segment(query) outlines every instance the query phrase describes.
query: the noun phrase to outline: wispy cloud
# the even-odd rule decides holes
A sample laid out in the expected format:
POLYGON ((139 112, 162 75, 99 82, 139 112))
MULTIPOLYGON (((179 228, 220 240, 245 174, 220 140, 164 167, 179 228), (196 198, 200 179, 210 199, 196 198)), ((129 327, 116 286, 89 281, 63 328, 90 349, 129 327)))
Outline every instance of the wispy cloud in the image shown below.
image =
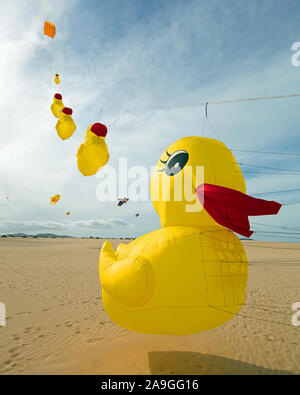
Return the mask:
POLYGON ((74 230, 78 230, 82 228, 100 230, 102 229, 107 230, 127 226, 126 222, 121 219, 117 218, 109 218, 105 219, 93 219, 77 221, 0 221, 0 231, 6 233, 15 232, 38 231, 58 231, 58 232, 67 230, 70 231, 74 230))

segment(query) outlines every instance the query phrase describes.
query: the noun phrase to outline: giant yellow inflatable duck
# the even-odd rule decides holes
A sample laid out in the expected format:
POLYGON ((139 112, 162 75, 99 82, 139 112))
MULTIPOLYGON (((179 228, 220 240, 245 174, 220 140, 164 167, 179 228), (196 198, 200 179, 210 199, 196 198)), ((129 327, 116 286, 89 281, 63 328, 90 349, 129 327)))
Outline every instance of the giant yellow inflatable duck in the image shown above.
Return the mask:
POLYGON ((280 204, 250 197, 246 193, 245 179, 230 150, 222 143, 213 139, 201 137, 185 137, 172 144, 162 155, 151 177, 151 198, 161 221, 162 228, 138 238, 127 245, 120 244, 115 252, 109 242, 105 242, 100 253, 99 268, 104 308, 113 321, 122 327, 135 331, 148 334, 188 335, 214 328, 229 320, 241 309, 245 300, 247 277, 247 259, 242 243, 233 231, 248 237, 252 234, 247 215, 276 214, 280 208, 280 204))

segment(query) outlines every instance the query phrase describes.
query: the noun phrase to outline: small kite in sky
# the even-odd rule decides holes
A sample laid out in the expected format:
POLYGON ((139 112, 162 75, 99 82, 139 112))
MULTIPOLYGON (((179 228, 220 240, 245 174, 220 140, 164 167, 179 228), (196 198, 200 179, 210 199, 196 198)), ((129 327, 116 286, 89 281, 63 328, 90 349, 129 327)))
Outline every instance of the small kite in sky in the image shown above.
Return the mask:
POLYGON ((90 176, 95 174, 104 166, 105 166, 109 159, 109 155, 108 148, 105 141, 105 138, 107 134, 107 128, 104 124, 98 123, 94 123, 88 127, 86 133, 84 142, 80 146, 77 153, 77 165, 80 172, 85 176, 90 176))
POLYGON ((71 108, 65 107, 60 111, 59 112, 59 119, 55 127, 57 131, 58 136, 63 140, 65 140, 71 137, 75 131, 76 130, 76 126, 74 121, 71 115, 72 115, 73 112, 71 108))
POLYGON ((44 34, 48 36, 53 39, 56 33, 56 26, 54 24, 47 21, 45 21, 44 28, 44 34))
POLYGON ((59 74, 56 73, 55 75, 55 79, 54 80, 56 84, 60 84, 60 81, 59 74))
POLYGON ((119 197, 118 201, 119 199, 118 206, 119 207, 120 207, 125 204, 129 201, 129 198, 125 198, 127 197, 120 199, 119 197))
POLYGON ((50 198, 50 203, 51 205, 55 205, 61 198, 62 197, 58 194, 54 195, 54 196, 50 198))
POLYGON ((64 107, 62 96, 61 94, 57 93, 56 93, 53 98, 53 102, 51 106, 51 110, 54 116, 57 118, 59 117, 59 111, 63 109, 64 107))

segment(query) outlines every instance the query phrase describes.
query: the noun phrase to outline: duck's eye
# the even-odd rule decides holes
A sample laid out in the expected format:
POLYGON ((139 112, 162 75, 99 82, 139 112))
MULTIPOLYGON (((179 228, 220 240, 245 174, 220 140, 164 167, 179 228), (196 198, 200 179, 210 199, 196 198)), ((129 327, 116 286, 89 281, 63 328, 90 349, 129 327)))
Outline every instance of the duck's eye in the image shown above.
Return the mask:
POLYGON ((181 150, 173 153, 170 157, 166 163, 165 168, 165 173, 169 176, 173 176, 177 174, 183 169, 187 162, 189 158, 189 156, 187 152, 183 150, 181 150))

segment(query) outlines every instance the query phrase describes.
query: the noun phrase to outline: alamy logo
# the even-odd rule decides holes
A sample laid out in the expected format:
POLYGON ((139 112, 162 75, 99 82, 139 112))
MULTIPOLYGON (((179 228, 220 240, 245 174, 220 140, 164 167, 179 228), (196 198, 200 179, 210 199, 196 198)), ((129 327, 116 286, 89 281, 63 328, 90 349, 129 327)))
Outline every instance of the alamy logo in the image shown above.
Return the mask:
POLYGON ((101 172, 96 175, 99 181, 96 191, 97 199, 102 202, 109 201, 115 202, 119 197, 126 196, 130 200, 135 202, 140 201, 144 202, 149 201, 149 192, 150 192, 152 202, 165 202, 169 201, 176 202, 185 202, 185 212, 200 212, 203 207, 197 196, 196 188, 204 183, 204 166, 186 166, 187 158, 183 151, 176 151, 166 162, 162 161, 161 167, 151 167, 151 181, 149 190, 149 169, 142 166, 134 166, 128 167, 127 158, 119 158, 118 168, 108 165, 101 172))
POLYGON ((300 65, 300 42, 294 42, 292 45, 291 50, 296 53, 294 53, 291 58, 291 62, 294 67, 299 67, 300 65))
POLYGON ((292 305, 292 310, 297 312, 292 316, 292 325, 296 327, 300 326, 300 302, 297 302, 292 305))
POLYGON ((6 325, 6 307, 4 303, 0 303, 0 327, 6 325))

